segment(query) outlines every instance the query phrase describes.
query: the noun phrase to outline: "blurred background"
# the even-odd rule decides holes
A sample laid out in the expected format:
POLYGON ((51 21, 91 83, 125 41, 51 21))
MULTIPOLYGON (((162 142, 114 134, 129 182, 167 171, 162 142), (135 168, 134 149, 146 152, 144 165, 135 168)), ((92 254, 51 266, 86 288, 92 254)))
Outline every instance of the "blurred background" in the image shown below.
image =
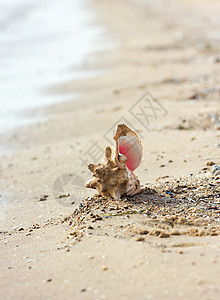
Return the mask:
POLYGON ((34 120, 31 114, 31 109, 63 100, 67 100, 69 96, 51 94, 46 92, 46 88, 50 87, 56 84, 94 75, 94 71, 85 71, 80 67, 85 61, 88 55, 99 49, 104 49, 110 45, 110 41, 104 40, 104 28, 95 23, 95 12, 87 6, 87 1, 83 0, 40 0, 36 1, 32 0, 0 0, 0 132, 18 125, 28 123, 34 120))

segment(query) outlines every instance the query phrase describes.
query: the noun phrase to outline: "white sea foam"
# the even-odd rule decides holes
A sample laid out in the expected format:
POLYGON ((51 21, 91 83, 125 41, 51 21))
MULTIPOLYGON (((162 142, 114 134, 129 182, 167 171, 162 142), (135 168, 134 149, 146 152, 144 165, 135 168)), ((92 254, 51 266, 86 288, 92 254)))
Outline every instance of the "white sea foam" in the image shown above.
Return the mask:
POLYGON ((95 24, 95 19, 94 12, 88 9, 86 0, 2 0, 0 2, 0 131, 30 121, 27 116, 17 114, 25 110, 50 104, 57 101, 66 100, 68 96, 58 95, 60 96, 50 95, 45 92, 45 88, 54 84, 91 75, 87 72, 80 71, 80 67, 89 55, 93 52, 108 47, 115 47, 115 44, 104 39, 104 28, 95 24))

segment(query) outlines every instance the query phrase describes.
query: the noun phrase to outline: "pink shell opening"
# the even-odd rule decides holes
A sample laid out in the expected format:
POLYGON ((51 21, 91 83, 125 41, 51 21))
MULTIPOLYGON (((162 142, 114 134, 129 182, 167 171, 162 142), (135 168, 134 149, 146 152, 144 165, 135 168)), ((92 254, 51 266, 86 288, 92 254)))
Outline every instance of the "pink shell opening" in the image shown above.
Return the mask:
POLYGON ((139 165, 140 162, 138 158, 137 160, 137 155, 135 151, 134 152, 134 147, 133 147, 128 143, 129 144, 123 143, 119 143, 119 153, 125 155, 127 158, 127 168, 133 172, 139 165))

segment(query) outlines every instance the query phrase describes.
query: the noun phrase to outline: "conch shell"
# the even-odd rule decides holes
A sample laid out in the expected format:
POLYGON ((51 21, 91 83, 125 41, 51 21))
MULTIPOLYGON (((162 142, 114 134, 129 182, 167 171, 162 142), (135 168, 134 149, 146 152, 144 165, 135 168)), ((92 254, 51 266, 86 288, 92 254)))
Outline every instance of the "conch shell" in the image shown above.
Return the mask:
POLYGON ((136 175, 132 172, 139 166, 142 158, 143 149, 140 141, 137 134, 124 124, 118 124, 116 134, 114 137, 116 144, 116 149, 114 152, 110 147, 106 147, 105 152, 105 156, 102 162, 98 164, 89 164, 88 168, 93 174, 93 178, 86 183, 86 187, 95 189, 103 196, 111 197, 115 199, 119 199, 122 195, 135 195, 141 191, 140 186, 140 182, 136 175))

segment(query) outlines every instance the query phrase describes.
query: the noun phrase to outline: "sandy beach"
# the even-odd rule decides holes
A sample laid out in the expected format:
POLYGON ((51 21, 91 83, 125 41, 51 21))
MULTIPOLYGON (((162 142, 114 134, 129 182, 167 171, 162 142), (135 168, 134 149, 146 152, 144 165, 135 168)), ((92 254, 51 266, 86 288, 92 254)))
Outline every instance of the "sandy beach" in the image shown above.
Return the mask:
MULTIPOLYGON (((61 96, 73 95, 73 100, 37 109, 33 113, 44 120, 15 130, 0 134, 0 143, 2 151, 0 158, 0 240, 1 246, 0 299, 207 299, 220 299, 220 176, 212 170, 216 166, 220 166, 220 35, 220 5, 218 0, 186 1, 166 1, 92 0, 87 3, 97 14, 97 23, 106 27, 106 38, 117 40, 118 48, 100 51, 88 57, 88 61, 82 66, 82 70, 97 70, 97 76, 58 84, 47 89, 48 93, 61 96), (105 147, 114 145, 113 131, 118 123, 124 123, 136 130, 141 139, 144 151, 143 160, 135 174, 139 177, 143 190, 141 194, 116 200, 103 198, 99 196, 89 197, 89 192, 85 192, 85 197, 71 201, 71 197, 55 198, 56 182, 70 174, 75 174, 84 182, 91 178, 91 173, 87 168, 87 164, 100 162, 96 159, 103 154, 105 147), (147 98, 153 106, 143 113, 143 100, 147 98), (96 158, 89 150, 98 145, 96 158)), ((71 196, 71 185, 64 190, 71 196)))

